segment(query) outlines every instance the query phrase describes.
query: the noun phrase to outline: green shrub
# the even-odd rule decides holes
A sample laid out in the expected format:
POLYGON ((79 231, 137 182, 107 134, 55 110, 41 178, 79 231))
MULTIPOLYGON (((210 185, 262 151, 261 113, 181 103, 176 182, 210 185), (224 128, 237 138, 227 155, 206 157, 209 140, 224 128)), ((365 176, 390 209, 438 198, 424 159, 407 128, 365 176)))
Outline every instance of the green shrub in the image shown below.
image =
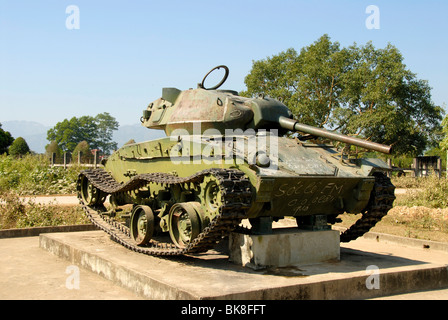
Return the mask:
POLYGON ((12 193, 6 192, 0 192, 0 229, 6 229, 15 227, 17 223, 17 218, 26 214, 26 209, 25 205, 23 201, 21 201, 19 197, 12 193))
POLYGON ((15 139, 11 146, 10 146, 8 150, 10 155, 16 157, 20 157, 30 153, 30 149, 27 143, 24 138, 20 137, 16 138, 18 139, 15 139))
POLYGON ((22 195, 53 194, 71 194, 76 192, 76 181, 80 168, 76 167, 69 167, 65 169, 61 167, 50 167, 48 159, 42 155, 32 155, 28 154, 18 159, 5 155, 0 155, 0 191, 13 190, 22 195))

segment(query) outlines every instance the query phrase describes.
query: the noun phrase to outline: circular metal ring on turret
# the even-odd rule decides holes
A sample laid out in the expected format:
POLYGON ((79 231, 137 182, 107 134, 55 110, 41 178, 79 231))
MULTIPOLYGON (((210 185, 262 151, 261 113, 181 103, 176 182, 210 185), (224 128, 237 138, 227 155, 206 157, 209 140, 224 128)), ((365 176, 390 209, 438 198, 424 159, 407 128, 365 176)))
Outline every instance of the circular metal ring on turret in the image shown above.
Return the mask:
POLYGON ((217 66, 209 71, 205 76, 202 81, 199 85, 199 87, 204 89, 207 90, 215 90, 222 86, 222 84, 226 81, 229 74, 229 69, 228 67, 224 65, 219 65, 221 66, 217 66), (223 78, 216 86, 209 88, 205 88, 204 84, 207 77, 215 70, 221 69, 219 68, 223 68, 225 69, 225 73, 223 78))

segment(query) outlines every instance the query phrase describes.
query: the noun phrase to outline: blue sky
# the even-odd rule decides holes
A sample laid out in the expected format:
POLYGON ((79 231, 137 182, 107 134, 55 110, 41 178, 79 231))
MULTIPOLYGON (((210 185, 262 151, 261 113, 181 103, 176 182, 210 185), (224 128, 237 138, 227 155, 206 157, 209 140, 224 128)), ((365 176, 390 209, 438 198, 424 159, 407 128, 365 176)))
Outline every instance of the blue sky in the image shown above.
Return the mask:
POLYGON ((194 87, 213 66, 224 64, 230 68, 230 76, 223 88, 241 91, 245 89, 244 78, 250 71, 253 60, 263 59, 292 47, 299 50, 326 34, 343 46, 348 46, 356 42, 359 46, 371 40, 377 49, 392 43, 402 52, 406 66, 421 79, 429 80, 433 101, 439 105, 448 104, 448 23, 446 17, 448 10, 448 0, 416 1, 334 1, 264 0, 216 1, 212 0, 166 1, 135 0, 123 1, 0 0, 0 122, 15 120, 30 120, 53 126, 58 122, 74 116, 93 115, 107 111, 123 125, 137 123, 144 108, 160 96, 163 87, 177 87, 182 90, 194 87), (367 29, 365 23, 369 15, 365 12, 368 5, 376 5, 380 11, 380 29, 367 29), (80 29, 66 29, 66 8, 70 5, 78 6, 80 29))

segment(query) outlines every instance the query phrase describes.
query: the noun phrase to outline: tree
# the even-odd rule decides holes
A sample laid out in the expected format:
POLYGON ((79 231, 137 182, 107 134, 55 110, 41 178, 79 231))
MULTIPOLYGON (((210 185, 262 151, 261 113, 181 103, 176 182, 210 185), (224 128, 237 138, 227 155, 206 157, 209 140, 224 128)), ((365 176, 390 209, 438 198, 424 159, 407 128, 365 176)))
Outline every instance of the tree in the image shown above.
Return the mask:
POLYGON ((97 128, 98 142, 97 144, 99 149, 103 151, 104 154, 108 154, 114 150, 118 148, 117 143, 112 141, 113 131, 118 130, 119 124, 114 117, 112 117, 109 113, 105 112, 97 115, 95 118, 97 124, 97 128))
POLYGON ((116 143, 112 141, 113 131, 118 129, 118 122, 106 112, 106 113, 99 114, 95 117, 87 116, 83 116, 79 118, 74 117, 69 120, 66 119, 56 124, 54 128, 50 129, 47 133, 47 140, 52 141, 54 140, 59 145, 63 152, 67 151, 72 152, 79 142, 85 141, 94 149, 101 149, 104 153, 108 153, 111 149, 116 148, 116 143))
POLYGON ((16 138, 9 148, 9 153, 11 156, 18 157, 25 155, 30 152, 30 149, 27 143, 24 138, 20 137, 16 138))
POLYGON ((73 151, 72 157, 72 161, 74 162, 78 161, 78 153, 81 152, 81 162, 84 163, 90 163, 92 159, 93 161, 93 156, 91 150, 87 141, 81 141, 75 148, 73 151))
POLYGON ((385 49, 376 49, 370 42, 363 46, 353 45, 347 48, 341 48, 338 42, 332 42, 328 36, 324 35, 310 46, 303 48, 299 54, 293 48, 268 58, 253 62, 252 69, 245 79, 247 90, 240 94, 247 96, 255 96, 262 93, 281 100, 289 107, 298 121, 314 126, 337 130, 344 134, 355 136, 381 143, 393 145, 396 153, 418 155, 427 147, 435 144, 443 113, 443 109, 431 101, 430 87, 426 81, 417 79, 415 74, 405 67, 401 53, 390 43, 385 49))
POLYGON ((13 143, 14 139, 8 131, 4 131, 2 128, 1 122, 0 124, 0 154, 3 154, 8 152, 8 147, 13 143))
POLYGON ((443 137, 441 140, 439 145, 442 150, 448 150, 448 116, 445 116, 442 122, 442 129, 441 129, 443 137))
POLYGON ((69 152, 73 151, 76 146, 79 142, 84 140, 89 142, 89 144, 94 144, 96 140, 96 125, 93 117, 89 116, 83 116, 79 118, 73 117, 69 120, 65 119, 61 122, 57 123, 54 128, 50 129, 47 133, 47 140, 51 141, 55 141, 59 145, 63 152, 69 151, 69 152))
POLYGON ((54 140, 49 143, 51 144, 46 145, 45 149, 47 158, 52 158, 53 154, 55 154, 56 159, 54 160, 59 161, 62 157, 62 152, 56 141, 55 142, 54 140))

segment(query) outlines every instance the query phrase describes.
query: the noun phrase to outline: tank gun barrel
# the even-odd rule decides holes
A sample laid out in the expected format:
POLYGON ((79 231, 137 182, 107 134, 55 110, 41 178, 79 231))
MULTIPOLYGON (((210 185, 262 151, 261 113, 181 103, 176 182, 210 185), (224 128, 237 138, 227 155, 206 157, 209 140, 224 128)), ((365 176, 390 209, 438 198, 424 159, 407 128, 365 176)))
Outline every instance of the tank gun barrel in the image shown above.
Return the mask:
POLYGON ((304 124, 298 122, 292 119, 280 116, 279 123, 281 127, 293 131, 298 131, 310 134, 312 135, 350 144, 365 148, 371 150, 381 152, 386 154, 390 154, 392 147, 385 145, 360 139, 358 138, 351 137, 333 132, 324 129, 318 128, 304 124))

